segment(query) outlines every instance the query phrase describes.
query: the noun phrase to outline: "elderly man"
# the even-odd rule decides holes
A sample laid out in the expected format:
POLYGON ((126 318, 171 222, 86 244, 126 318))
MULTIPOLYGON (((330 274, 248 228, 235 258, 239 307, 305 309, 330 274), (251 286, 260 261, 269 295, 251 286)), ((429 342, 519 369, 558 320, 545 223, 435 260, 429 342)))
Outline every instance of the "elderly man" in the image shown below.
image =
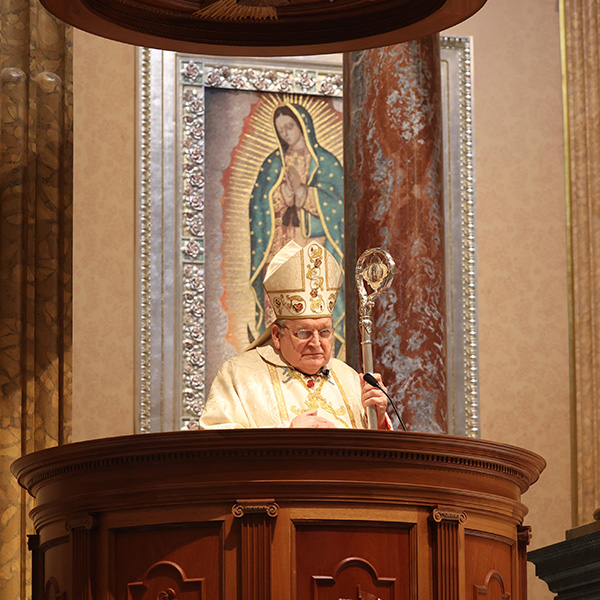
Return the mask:
POLYGON ((201 428, 299 427, 322 428, 366 428, 365 409, 370 406, 375 407, 379 429, 390 429, 386 412, 387 398, 381 391, 364 382, 359 374, 343 362, 331 357, 334 338, 332 313, 342 280, 340 267, 330 253, 315 241, 303 248, 291 241, 275 256, 268 267, 263 284, 277 318, 268 329, 242 354, 227 361, 222 365, 212 385, 200 423, 201 428))

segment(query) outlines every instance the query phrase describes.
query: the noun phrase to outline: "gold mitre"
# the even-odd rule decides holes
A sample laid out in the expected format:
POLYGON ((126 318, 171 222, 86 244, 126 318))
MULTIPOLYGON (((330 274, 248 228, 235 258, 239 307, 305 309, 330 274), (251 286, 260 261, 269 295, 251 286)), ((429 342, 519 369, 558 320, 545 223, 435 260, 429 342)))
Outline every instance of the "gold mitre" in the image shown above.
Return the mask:
MULTIPOLYGON (((275 255, 267 268, 263 286, 273 307, 276 318, 295 319, 331 317, 342 282, 342 273, 339 265, 329 251, 316 242, 312 242, 303 248, 293 241, 291 241, 275 255)), ((246 350, 265 344, 271 337, 269 324, 264 331, 246 350)))
POLYGON ((263 284, 277 319, 310 319, 332 316, 337 296, 342 284, 342 273, 339 265, 331 253, 317 242, 311 242, 303 248, 293 241, 289 241, 274 257, 268 267, 263 284))

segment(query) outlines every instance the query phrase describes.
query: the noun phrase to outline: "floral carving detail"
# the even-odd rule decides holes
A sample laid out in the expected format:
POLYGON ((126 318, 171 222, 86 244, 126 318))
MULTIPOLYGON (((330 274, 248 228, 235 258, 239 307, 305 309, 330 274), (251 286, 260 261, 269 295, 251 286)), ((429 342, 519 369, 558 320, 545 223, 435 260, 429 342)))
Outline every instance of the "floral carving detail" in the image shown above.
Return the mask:
POLYGON ((236 75, 231 81, 231 83, 232 87, 237 89, 242 88, 243 88, 246 82, 246 80, 243 76, 239 75, 236 75))
POLYGON ((191 431, 197 431, 200 429, 199 425, 199 421, 196 419, 188 419, 190 420, 185 420, 183 421, 182 430, 191 431))
POLYGON ((334 88, 330 81, 322 81, 319 87, 319 90, 322 94, 327 95, 333 95, 334 89, 334 88))
POLYGON ((203 367, 205 364, 205 358, 203 354, 199 352, 192 352, 189 357, 189 361, 193 366, 198 367, 203 367))
POLYGON ((204 116, 204 102, 202 98, 198 95, 198 91, 195 89, 188 89, 183 93, 184 107, 189 116, 193 118, 200 117, 204 116))
POLYGON ((307 71, 302 71, 297 73, 296 78, 296 82, 299 87, 304 90, 309 90, 315 86, 316 82, 315 74, 307 71))
POLYGON ((211 86, 218 86, 221 82, 222 79, 216 71, 211 71, 206 77, 206 83, 211 86))
POLYGON ((199 237, 203 237, 205 232, 203 220, 200 216, 196 218, 191 218, 187 219, 188 227, 192 235, 199 237))
POLYGON ((202 140, 204 137, 204 130, 203 126, 199 125, 195 126, 190 129, 190 135, 197 140, 202 140))
POLYGON ((296 71, 284 68, 264 70, 258 67, 234 67, 205 65, 206 85, 214 87, 268 91, 291 92, 295 89, 304 93, 318 94, 334 96, 342 96, 343 80, 341 73, 309 71, 296 71))
POLYGON ((195 374, 190 377, 190 386, 196 390, 203 390, 204 388, 204 381, 199 375, 195 374))
POLYGON ((292 90, 292 83, 290 79, 288 78, 281 78, 278 80, 278 84, 277 86, 280 92, 287 92, 292 90))
POLYGON ((183 406, 186 411, 197 417, 201 415, 203 409, 204 403, 201 395, 196 392, 196 390, 186 389, 183 393, 183 406))
POLYGON ((203 300, 199 298, 190 305, 190 311, 192 315, 198 318, 203 318, 204 316, 205 308, 203 300))
POLYGON ((183 70, 183 76, 189 80, 193 81, 197 80, 200 75, 202 71, 198 64, 193 62, 188 62, 183 70))
POLYGON ((343 79, 341 75, 336 74, 332 76, 328 76, 322 79, 318 87, 318 90, 320 94, 331 96, 342 95, 343 79))
POLYGON ((193 194, 187 197, 187 203, 190 208, 195 211, 204 211, 204 204, 203 197, 198 195, 193 194))
POLYGON ((199 165, 203 165, 204 159, 204 154, 201 148, 194 147, 188 151, 187 156, 191 162, 195 163, 199 165))
POLYGON ((204 279, 198 276, 190 276, 185 283, 186 287, 196 292, 200 292, 204 291, 205 286, 204 279))
POLYGON ((195 324, 194 326, 190 328, 190 335, 193 340, 197 342, 203 342, 204 340, 204 329, 199 324, 195 324))
POLYGON ((183 250, 186 255, 193 259, 197 258, 203 250, 199 243, 194 240, 189 240, 184 246, 183 250))
POLYGON ((268 89, 271 84, 266 78, 262 76, 253 81, 253 83, 254 87, 260 91, 264 91, 268 90, 268 89))
POLYGON ((204 174, 200 172, 194 172, 190 178, 190 182, 192 186, 196 188, 200 188, 204 186, 205 181, 204 174))

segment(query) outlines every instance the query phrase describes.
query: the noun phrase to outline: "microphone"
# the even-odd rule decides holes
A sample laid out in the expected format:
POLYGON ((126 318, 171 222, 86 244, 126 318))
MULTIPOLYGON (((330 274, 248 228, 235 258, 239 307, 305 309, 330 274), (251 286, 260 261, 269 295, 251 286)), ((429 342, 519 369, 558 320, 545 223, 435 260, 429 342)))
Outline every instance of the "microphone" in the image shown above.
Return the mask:
POLYGON ((365 373, 363 378, 367 383, 383 392, 386 396, 390 404, 395 412, 397 417, 404 431, 407 431, 406 427, 397 409, 388 393, 383 389, 379 383, 371 373, 365 373))

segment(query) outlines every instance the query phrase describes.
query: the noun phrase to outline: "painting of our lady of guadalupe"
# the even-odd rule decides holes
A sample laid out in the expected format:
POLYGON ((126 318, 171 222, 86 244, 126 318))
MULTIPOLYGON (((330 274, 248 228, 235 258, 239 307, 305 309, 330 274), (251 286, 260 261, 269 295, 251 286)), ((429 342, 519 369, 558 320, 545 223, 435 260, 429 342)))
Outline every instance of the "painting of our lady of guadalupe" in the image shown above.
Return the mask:
MULTIPOLYGON (((343 266, 344 225, 343 218, 343 142, 341 100, 324 97, 265 93, 257 95, 244 120, 238 142, 232 152, 229 167, 224 171, 222 181, 224 192, 221 202, 223 209, 223 306, 229 318, 228 341, 241 351, 274 321, 274 313, 262 286, 265 270, 274 255, 291 239, 303 246, 314 240, 322 243, 343 266), (246 228, 247 234, 241 234, 240 228, 246 228)), ((344 356, 345 324, 344 293, 342 289, 333 315, 336 356, 344 356)))

